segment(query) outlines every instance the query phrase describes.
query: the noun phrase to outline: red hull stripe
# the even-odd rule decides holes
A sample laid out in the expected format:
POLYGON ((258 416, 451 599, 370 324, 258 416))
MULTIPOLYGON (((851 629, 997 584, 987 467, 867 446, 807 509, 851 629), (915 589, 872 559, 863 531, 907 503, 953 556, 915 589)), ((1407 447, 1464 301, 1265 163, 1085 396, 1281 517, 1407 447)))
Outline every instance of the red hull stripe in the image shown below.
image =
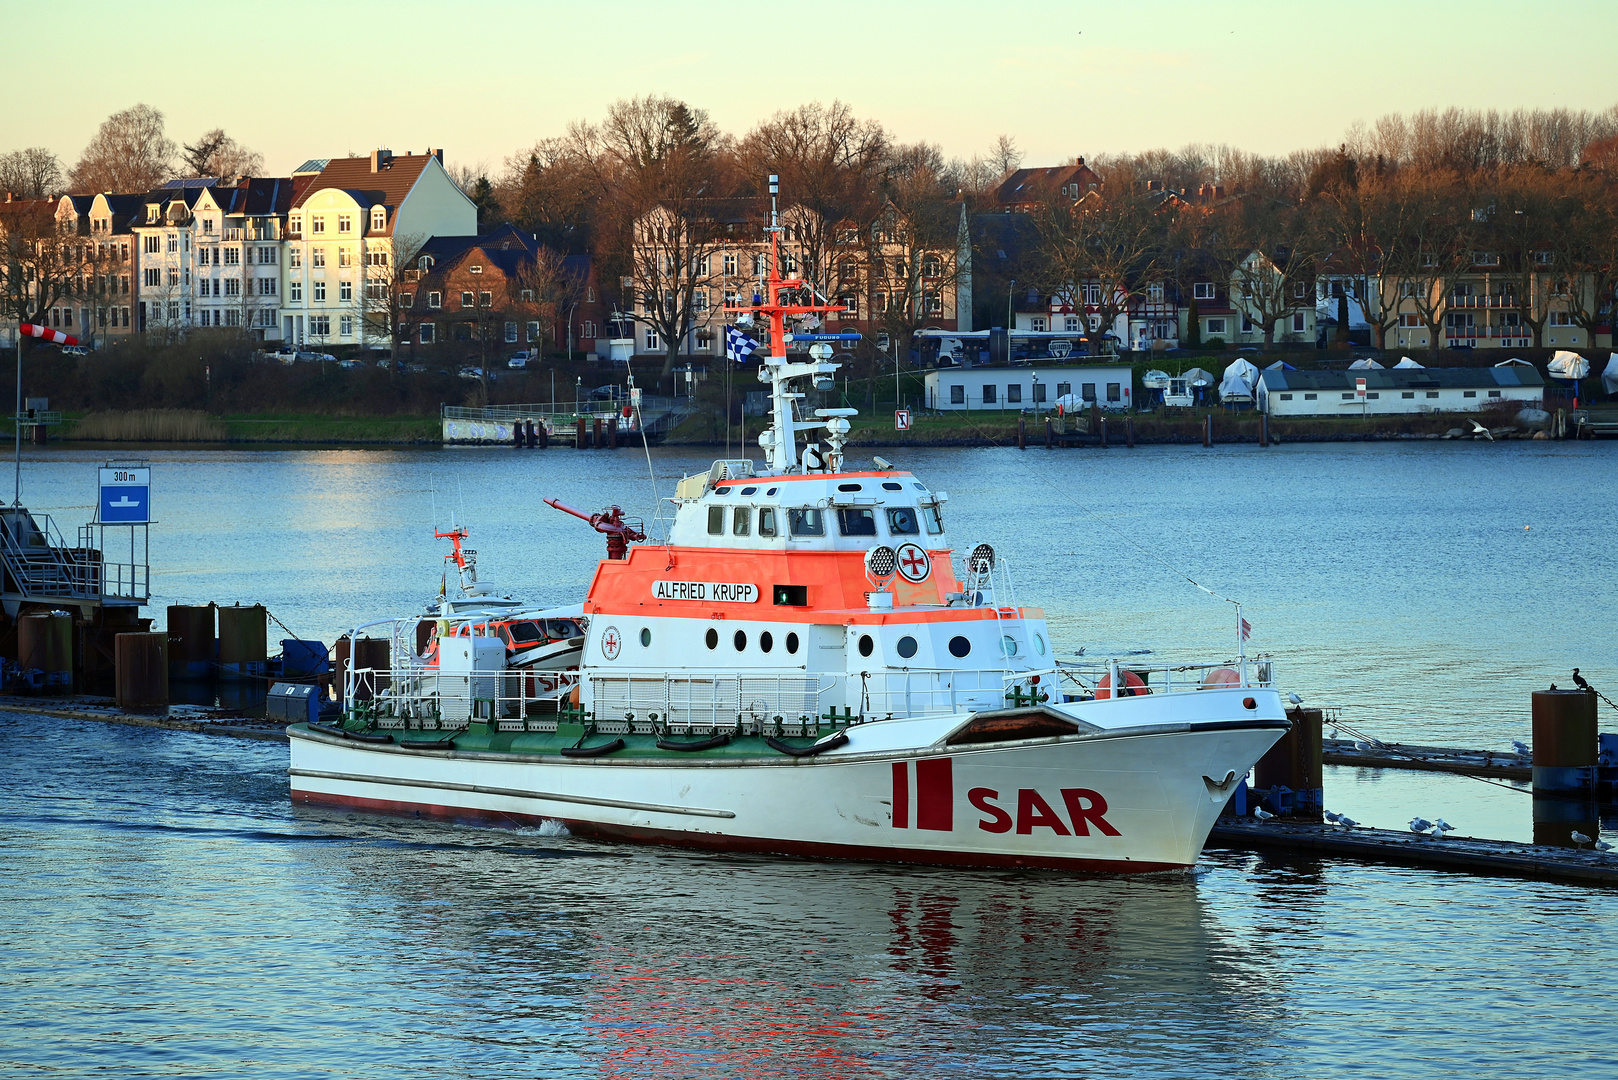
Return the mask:
MULTIPOLYGON (((1042 869, 1113 874, 1157 872, 1184 868, 1181 864, 1097 859, 1048 857, 956 851, 940 851, 889 846, 868 846, 727 836, 611 825, 563 818, 563 823, 580 838, 731 852, 771 854, 819 859, 968 867, 1042 869)), ((291 793, 294 803, 350 808, 389 814, 508 825, 538 825, 550 817, 295 790, 291 793)))
POLYGON ((920 759, 915 762, 917 796, 916 801, 916 827, 920 830, 953 832, 953 810, 952 759, 946 758, 920 759))
POLYGON ((893 799, 892 804, 892 817, 893 827, 901 829, 908 828, 909 822, 909 802, 908 763, 903 761, 892 762, 893 799))

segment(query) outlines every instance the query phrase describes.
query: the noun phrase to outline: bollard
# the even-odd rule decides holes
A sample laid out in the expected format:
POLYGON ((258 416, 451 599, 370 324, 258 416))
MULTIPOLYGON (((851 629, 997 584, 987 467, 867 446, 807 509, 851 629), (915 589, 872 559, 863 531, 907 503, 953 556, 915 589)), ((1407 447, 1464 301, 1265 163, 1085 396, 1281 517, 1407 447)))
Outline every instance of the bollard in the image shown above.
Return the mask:
POLYGON ((1561 846, 1576 846, 1570 835, 1576 831, 1592 837, 1597 835, 1597 817, 1594 802, 1594 781, 1598 752, 1597 698, 1580 689, 1556 689, 1532 693, 1533 756, 1532 765, 1534 843, 1561 846))
POLYGON ((616 450, 619 445, 619 425, 618 418, 615 414, 613 417, 605 422, 606 426, 607 446, 608 449, 616 450))
POLYGON ((168 710, 169 689, 168 654, 168 635, 164 633, 124 633, 115 636, 115 668, 116 702, 119 709, 130 712, 166 714, 168 710))
POLYGON ((1126 418, 1126 426, 1125 430, 1126 436, 1126 448, 1133 449, 1135 445, 1133 417, 1126 418))
POLYGON ((1101 447, 1106 448, 1109 446, 1108 435, 1108 425, 1106 417, 1100 417, 1098 427, 1099 427, 1100 443, 1101 447))
POLYGON ((1044 420, 1045 434, 1045 448, 1050 449, 1053 445, 1053 421, 1048 415, 1044 420))
POLYGON ((593 420, 591 438, 591 447, 595 449, 600 449, 605 446, 603 435, 603 424, 601 419, 598 417, 593 420))
POLYGON ((1210 413, 1205 419, 1203 438, 1203 447, 1211 447, 1212 443, 1212 433, 1211 429, 1212 423, 1212 417, 1210 413))
POLYGON ((1293 727, 1255 764, 1253 793, 1265 797, 1274 813, 1300 820, 1320 821, 1323 816, 1323 773, 1322 710, 1294 708, 1287 713, 1293 727))
POLYGON ((539 421, 534 426, 531 438, 531 445, 537 446, 540 449, 548 449, 549 431, 544 421, 539 421))
POLYGON ((1267 413, 1260 413, 1260 426, 1259 445, 1266 448, 1269 444, 1268 423, 1268 418, 1267 413))
POLYGON ((1017 442, 1019 450, 1026 450, 1026 425, 1024 417, 1020 412, 1017 419, 1017 442))
POLYGON ((512 444, 515 449, 523 449, 525 445, 525 437, 522 420, 513 420, 512 425, 512 444))
POLYGON ((587 448, 586 421, 581 417, 576 420, 576 448, 581 450, 587 448))

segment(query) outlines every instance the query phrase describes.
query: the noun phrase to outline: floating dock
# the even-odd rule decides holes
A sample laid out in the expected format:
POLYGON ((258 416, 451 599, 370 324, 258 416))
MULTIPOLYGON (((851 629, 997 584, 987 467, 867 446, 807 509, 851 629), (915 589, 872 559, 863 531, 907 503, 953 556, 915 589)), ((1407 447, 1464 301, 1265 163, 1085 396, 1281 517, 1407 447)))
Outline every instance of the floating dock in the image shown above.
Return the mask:
POLYGON ((1440 839, 1425 834, 1368 828, 1228 817, 1218 820, 1207 843, 1211 847, 1318 855, 1487 875, 1510 876, 1618 887, 1618 857, 1588 847, 1579 849, 1450 836, 1440 839))
POLYGON ((1528 782, 1532 779, 1532 763, 1516 753, 1398 743, 1364 744, 1351 740, 1326 738, 1322 740, 1322 760, 1324 764, 1365 768, 1384 768, 1455 773, 1528 782))

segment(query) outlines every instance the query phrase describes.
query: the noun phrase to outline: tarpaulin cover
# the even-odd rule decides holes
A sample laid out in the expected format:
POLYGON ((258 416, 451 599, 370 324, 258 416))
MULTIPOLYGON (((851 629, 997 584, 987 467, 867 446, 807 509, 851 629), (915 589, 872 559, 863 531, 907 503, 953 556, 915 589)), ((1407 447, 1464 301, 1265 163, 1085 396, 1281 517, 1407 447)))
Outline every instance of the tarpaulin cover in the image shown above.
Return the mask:
POLYGON ((1588 376, 1590 369, 1588 361, 1577 353, 1558 350, 1547 366, 1547 373, 1554 378, 1570 380, 1578 380, 1588 376))
POLYGON ((1613 395, 1618 395, 1618 351, 1610 355, 1609 361, 1602 374, 1603 387, 1606 393, 1613 395))
POLYGON ((1210 372, 1200 368, 1192 368, 1185 372, 1183 376, 1187 381, 1189 387, 1206 387, 1214 384, 1215 378, 1210 372))
POLYGON ((1349 370, 1382 370, 1385 366, 1373 359, 1365 358, 1352 362, 1349 366, 1349 370))
POLYGON ((1252 397, 1254 384, 1258 377, 1258 370, 1255 365, 1243 358, 1237 358, 1226 368, 1219 389, 1221 399, 1244 396, 1252 397))
POLYGON ((1405 355, 1398 363, 1394 365, 1395 369, 1422 369, 1425 367, 1409 357, 1405 355))

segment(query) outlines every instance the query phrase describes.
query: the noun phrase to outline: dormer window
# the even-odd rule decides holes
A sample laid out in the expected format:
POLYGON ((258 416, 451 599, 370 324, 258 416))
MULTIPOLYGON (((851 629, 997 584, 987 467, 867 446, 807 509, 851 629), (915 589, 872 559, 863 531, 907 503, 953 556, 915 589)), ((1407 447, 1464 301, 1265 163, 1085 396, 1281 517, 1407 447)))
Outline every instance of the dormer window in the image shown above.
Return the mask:
POLYGON ((418 260, 418 268, 424 272, 431 270, 434 264, 434 260, 431 256, 423 255, 418 260))
POLYGON ((148 224, 159 223, 160 207, 156 205, 149 205, 147 208, 147 216, 146 220, 148 224))
POLYGON ((379 206, 373 208, 371 212, 371 224, 370 226, 373 231, 380 231, 384 229, 386 225, 386 212, 383 207, 379 206))

